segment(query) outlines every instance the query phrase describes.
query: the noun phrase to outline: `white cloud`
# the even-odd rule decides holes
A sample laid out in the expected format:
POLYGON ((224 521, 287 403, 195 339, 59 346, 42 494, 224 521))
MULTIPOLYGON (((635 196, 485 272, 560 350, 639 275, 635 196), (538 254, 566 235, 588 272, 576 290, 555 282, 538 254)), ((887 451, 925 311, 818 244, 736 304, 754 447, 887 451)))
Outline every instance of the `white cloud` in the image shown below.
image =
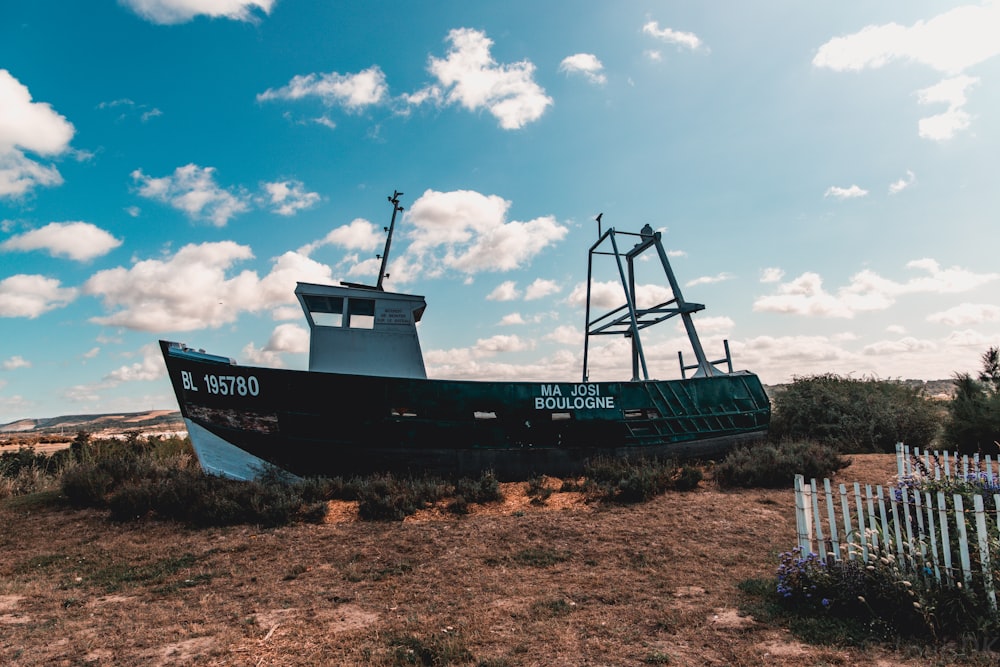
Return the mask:
POLYGON ((524 266, 548 246, 564 238, 568 230, 551 216, 540 217, 526 222, 506 220, 510 202, 495 195, 486 196, 473 191, 438 192, 428 189, 410 208, 406 218, 414 229, 408 233, 411 243, 404 258, 393 269, 393 273, 411 274, 418 269, 431 276, 439 275, 446 269, 453 269, 469 275, 484 271, 506 271, 524 266))
POLYGON ((226 225, 231 218, 250 209, 248 201, 249 197, 244 193, 234 193, 218 186, 214 179, 215 167, 199 167, 193 163, 177 168, 172 176, 157 178, 147 176, 139 169, 134 170, 131 175, 138 188, 138 192, 141 196, 165 203, 183 212, 192 220, 207 220, 220 227, 226 225))
POLYGON ((936 349, 937 345, 932 341, 922 340, 912 337, 904 337, 903 339, 880 341, 867 345, 862 348, 862 354, 883 357, 887 355, 892 355, 916 352, 921 352, 930 351, 936 349))
POLYGON ((431 350, 426 353, 425 359, 429 365, 438 365, 450 367, 457 365, 469 365, 476 360, 495 356, 499 354, 517 352, 533 349, 533 344, 515 335, 496 335, 489 338, 478 339, 472 347, 446 350, 431 350))
POLYGON ((935 85, 918 91, 918 101, 922 104, 943 103, 949 105, 945 112, 930 117, 919 119, 918 124, 918 133, 920 137, 937 141, 945 141, 954 137, 956 133, 968 128, 971 122, 971 115, 963 109, 968 100, 964 91, 980 82, 979 78, 962 75, 944 80, 935 85))
POLYGON ((118 113, 117 120, 121 122, 133 114, 138 113, 141 122, 146 122, 150 119, 163 115, 163 112, 157 108, 151 108, 144 104, 138 104, 132 100, 127 98, 123 98, 105 102, 101 102, 96 107, 101 110, 114 110, 118 113))
POLYGON ((647 50, 643 53, 649 61, 654 62, 660 62, 663 60, 663 56, 661 52, 657 50, 647 50))
POLYGON ((544 340, 552 341, 560 344, 569 345, 581 345, 583 341, 583 331, 570 325, 559 325, 552 331, 544 336, 544 340))
POLYGON ((559 67, 559 71, 569 73, 579 73, 586 77, 591 83, 599 84, 603 85, 608 80, 603 72, 603 64, 595 55, 587 53, 579 53, 567 57, 562 60, 559 67))
POLYGON ((516 129, 539 119, 553 102, 533 79, 535 66, 526 60, 510 64, 498 64, 489 53, 494 42, 483 32, 468 28, 452 29, 447 38, 451 45, 446 57, 442 59, 431 57, 428 69, 437 79, 440 89, 435 87, 415 93, 409 100, 442 100, 450 104, 458 104, 471 111, 486 109, 498 120, 501 128, 509 130, 516 129))
POLYGON ((907 169, 906 176, 889 185, 889 194, 897 194, 910 187, 915 183, 915 173, 907 169))
POLYGON ((753 304, 754 311, 783 313, 812 316, 850 318, 859 312, 884 310, 894 304, 897 298, 904 295, 921 293, 942 294, 967 291, 998 279, 1000 275, 995 273, 977 274, 958 267, 942 269, 934 259, 924 259, 907 262, 907 268, 922 270, 928 275, 919 276, 902 283, 886 279, 869 270, 864 270, 852 276, 849 284, 832 295, 823 288, 821 277, 817 273, 807 272, 789 282, 778 286, 777 293, 759 298, 753 304))
POLYGON ((86 359, 91 359, 95 358, 99 355, 101 348, 99 347, 93 347, 82 355, 86 359))
MULTIPOLYGON (((625 293, 620 281, 603 281, 593 280, 591 287, 591 306, 602 308, 617 308, 625 304, 625 293)), ((670 288, 659 284, 638 284, 635 289, 636 293, 637 306, 641 308, 648 308, 667 301, 673 298, 670 288)), ((583 308, 586 304, 587 292, 587 283, 577 283, 566 300, 567 304, 583 308)))
POLYGON ((713 276, 704 276, 693 279, 687 282, 684 286, 688 287, 706 284, 712 284, 725 281, 730 280, 734 277, 733 275, 725 272, 723 272, 713 276))
POLYGON ((514 281, 504 281, 488 294, 486 299, 492 301, 511 301, 519 298, 520 294, 514 281))
POLYGON ((925 21, 921 20, 908 27, 893 23, 867 26, 856 33, 832 39, 821 46, 813 60, 813 65, 839 71, 858 71, 868 68, 878 68, 896 60, 919 63, 951 76, 935 86, 918 91, 920 103, 944 102, 949 105, 947 112, 919 120, 918 129, 921 138, 943 141, 969 126, 971 118, 962 108, 965 103, 965 89, 978 82, 977 78, 956 75, 1000 54, 1000 2, 988 0, 982 4, 957 7, 925 21))
POLYGON ((890 325, 886 327, 886 332, 902 336, 906 333, 906 328, 900 325, 890 325))
POLYGON ((54 111, 48 103, 33 102, 29 90, 5 69, 0 69, 0 197, 17 197, 25 194, 37 186, 49 186, 62 184, 62 178, 55 166, 40 164, 25 155, 25 151, 42 156, 58 156, 69 151, 69 144, 75 132, 74 126, 63 116, 54 111))
POLYGON ((306 245, 299 249, 299 253, 308 256, 318 248, 328 245, 333 245, 353 250, 360 250, 371 251, 384 246, 385 236, 382 228, 362 218, 356 218, 349 224, 340 226, 332 230, 322 239, 306 245))
MULTIPOLYGON (((699 315, 695 317, 695 323, 699 332, 704 333, 708 333, 719 332, 723 333, 731 331, 735 325, 734 321, 730 318, 725 316, 701 316, 699 315)), ((678 320, 678 331, 684 331, 683 323, 678 320)))
POLYGON ((124 5, 149 22, 164 25, 184 23, 199 15, 203 15, 213 18, 226 18, 240 21, 255 22, 259 20, 258 12, 268 15, 276 0, 118 0, 124 5))
POLYGON ((277 215, 290 216, 302 210, 309 209, 321 200, 319 193, 306 191, 304 184, 295 180, 266 182, 262 186, 266 194, 266 202, 277 215))
POLYGON ((921 20, 908 27, 893 23, 867 26, 856 33, 832 39, 821 46, 813 60, 814 66, 830 68, 835 71, 858 71, 868 68, 878 68, 896 60, 918 62, 943 73, 957 73, 1000 54, 1000 3, 991 0, 979 5, 967 5, 958 7, 925 21, 921 20))
POLYGON ((2 362, 2 368, 5 370, 12 370, 20 368, 31 368, 31 363, 18 354, 7 359, 2 362))
POLYGON ((844 188, 836 186, 832 186, 827 189, 824 195, 825 199, 831 197, 842 200, 863 197, 867 195, 868 191, 856 185, 852 185, 848 188, 844 188))
POLYGON ((702 41, 694 33, 677 31, 667 27, 661 28, 658 21, 650 21, 642 26, 642 32, 655 38, 669 43, 695 50, 699 49, 702 45, 702 41))
POLYGON ((965 326, 1000 320, 1000 307, 990 304, 981 304, 963 303, 946 310, 928 315, 926 319, 931 322, 942 324, 953 327, 958 326, 965 326))
POLYGON ((778 282, 785 276, 785 271, 776 267, 769 267, 761 270, 760 283, 769 283, 778 282))
POLYGON ((521 325, 526 323, 520 313, 514 312, 516 313, 511 313, 502 317, 498 325, 504 326, 521 325))
POLYGON ((384 73, 378 66, 374 65, 355 74, 342 74, 335 72, 319 74, 298 75, 292 78, 286 86, 278 89, 269 89, 257 95, 257 101, 282 100, 298 100, 308 97, 316 97, 329 106, 340 106, 349 111, 356 112, 365 107, 380 103, 386 98, 388 91, 384 73))
POLYGON ((0 281, 0 317, 25 317, 32 319, 50 310, 66 306, 77 297, 77 288, 63 288, 58 280, 39 275, 18 274, 0 281))
POLYGON ((33 250, 45 250, 54 256, 64 256, 77 261, 86 261, 104 255, 121 245, 122 241, 116 238, 109 233, 92 224, 83 222, 71 222, 59 223, 53 222, 41 228, 17 235, 0 244, 0 249, 28 251, 33 250))
POLYGON ((256 312, 293 304, 295 281, 330 282, 330 269, 296 253, 287 252, 274 260, 270 273, 262 278, 250 270, 230 276, 230 270, 236 263, 253 258, 250 248, 230 241, 183 246, 173 257, 138 261, 130 268, 119 267, 98 272, 86 282, 83 289, 88 294, 100 297, 111 315, 91 318, 94 323, 151 332, 186 331, 208 327, 215 328, 232 322, 243 312, 256 312))
POLYGON ((276 367, 284 367, 284 362, 280 355, 284 353, 306 353, 309 348, 309 332, 297 324, 283 324, 276 327, 272 333, 268 342, 263 348, 258 349, 251 343, 244 347, 243 354, 250 362, 255 364, 276 367))
POLYGON ((103 379, 107 386, 113 386, 123 382, 146 381, 156 380, 166 376, 166 369, 159 346, 151 343, 143 346, 140 350, 142 357, 141 361, 120 367, 107 374, 103 379))
POLYGON ((536 300, 555 293, 559 292, 561 288, 555 281, 538 278, 529 285, 526 289, 524 297, 526 301, 536 300))

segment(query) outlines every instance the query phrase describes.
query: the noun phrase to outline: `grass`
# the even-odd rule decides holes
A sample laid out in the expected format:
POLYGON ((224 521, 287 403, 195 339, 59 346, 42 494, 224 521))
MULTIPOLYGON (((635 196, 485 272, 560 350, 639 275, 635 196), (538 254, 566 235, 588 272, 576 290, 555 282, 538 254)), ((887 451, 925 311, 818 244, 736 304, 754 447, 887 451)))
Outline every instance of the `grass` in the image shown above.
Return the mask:
MULTIPOLYGON (((176 663, 324 665, 329 664, 417 665, 630 664, 858 664, 863 663, 993 665, 969 646, 941 646, 916 639, 887 642, 854 629, 790 618, 769 596, 777 563, 773 547, 795 540, 793 497, 789 489, 720 490, 702 479, 695 495, 671 491, 640 503, 597 502, 565 504, 565 495, 555 489, 543 506, 531 504, 526 485, 496 485, 507 492, 504 504, 468 502, 469 513, 461 517, 442 510, 443 499, 406 520, 275 525, 237 524, 198 529, 151 514, 141 521, 109 522, 109 509, 68 507, 49 492, 0 502, 0 554, 0 664, 41 665, 115 660, 127 664, 151 664, 169 654, 176 663), (738 611, 756 619, 737 631, 717 625, 713 618, 738 611)), ((329 493, 330 482, 311 481, 300 493, 306 505, 329 493)), ((852 467, 852 477, 864 483, 894 469, 894 457, 884 456, 867 478, 852 467)), ((341 480, 341 493, 351 493, 351 480, 341 480)), ((577 480, 564 488, 578 491, 586 481, 577 480)))

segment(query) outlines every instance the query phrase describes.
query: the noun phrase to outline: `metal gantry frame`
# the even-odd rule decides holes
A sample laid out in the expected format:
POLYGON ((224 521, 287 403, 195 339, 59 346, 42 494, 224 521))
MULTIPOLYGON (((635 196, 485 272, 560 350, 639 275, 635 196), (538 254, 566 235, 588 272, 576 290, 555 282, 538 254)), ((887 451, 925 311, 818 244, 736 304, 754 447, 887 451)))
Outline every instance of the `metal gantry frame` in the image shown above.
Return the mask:
POLYGON ((691 315, 704 309, 704 305, 685 301, 662 244, 660 231, 655 233, 647 223, 639 233, 616 231, 613 227, 601 233, 598 240, 589 250, 586 313, 586 328, 583 361, 583 381, 587 383, 589 375, 589 345, 591 336, 606 335, 622 335, 631 339, 632 381, 643 380, 650 380, 639 331, 680 315, 697 363, 685 366, 682 352, 678 352, 682 376, 689 370, 694 370, 693 378, 728 374, 715 365, 727 363, 728 373, 732 373, 732 364, 727 340, 725 344, 726 357, 712 362, 706 357, 691 315), (672 299, 649 308, 638 308, 637 303, 634 262, 640 255, 654 247, 672 293, 672 299), (592 302, 593 268, 596 256, 609 256, 614 258, 624 294, 625 304, 591 320, 592 302), (638 237, 638 241, 632 248, 622 252, 618 243, 617 236, 638 237))

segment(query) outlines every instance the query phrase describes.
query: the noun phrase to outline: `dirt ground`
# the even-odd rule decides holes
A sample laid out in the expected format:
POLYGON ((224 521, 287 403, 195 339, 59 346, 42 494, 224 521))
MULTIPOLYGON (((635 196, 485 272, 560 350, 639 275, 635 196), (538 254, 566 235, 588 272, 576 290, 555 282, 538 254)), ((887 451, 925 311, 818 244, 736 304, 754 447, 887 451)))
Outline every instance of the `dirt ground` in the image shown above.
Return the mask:
MULTIPOLYGON (((671 493, 635 507, 587 504, 577 493, 554 493, 543 507, 529 503, 523 484, 505 485, 506 500, 459 517, 431 509, 401 522, 358 522, 352 503, 333 503, 326 523, 265 530, 249 527, 191 530, 169 522, 109 523, 104 514, 16 500, 0 502, 0 665, 349 665, 360 664, 577 665, 932 665, 912 648, 867 650, 803 645, 786 630, 740 614, 740 580, 774 577, 778 554, 795 545, 794 501, 792 490, 722 492, 709 479, 691 493, 671 493)), ((886 484, 893 479, 896 459, 889 455, 857 456, 838 479, 886 484)))

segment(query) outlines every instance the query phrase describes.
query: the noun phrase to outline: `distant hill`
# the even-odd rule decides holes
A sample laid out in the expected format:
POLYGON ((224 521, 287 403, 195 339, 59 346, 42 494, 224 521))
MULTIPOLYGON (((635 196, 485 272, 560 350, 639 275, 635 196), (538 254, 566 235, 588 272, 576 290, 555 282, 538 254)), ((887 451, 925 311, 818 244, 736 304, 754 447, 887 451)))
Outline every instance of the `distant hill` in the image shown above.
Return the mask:
POLYGON ((0 425, 0 435, 54 435, 63 434, 70 438, 80 431, 86 431, 95 435, 105 435, 134 430, 147 434, 152 433, 185 431, 185 426, 179 412, 175 410, 157 410, 133 413, 70 415, 50 418, 24 419, 0 425))

